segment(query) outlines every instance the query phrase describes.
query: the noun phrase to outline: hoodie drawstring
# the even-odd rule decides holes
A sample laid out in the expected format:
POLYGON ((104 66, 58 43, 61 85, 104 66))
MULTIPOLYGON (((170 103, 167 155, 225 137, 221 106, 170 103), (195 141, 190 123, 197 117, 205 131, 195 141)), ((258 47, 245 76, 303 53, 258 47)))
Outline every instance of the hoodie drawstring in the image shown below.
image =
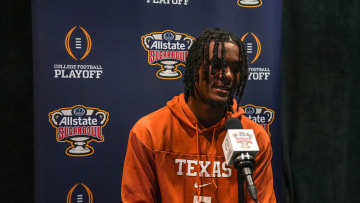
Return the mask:
MULTIPOLYGON (((196 124, 196 128, 197 144, 197 179, 196 181, 198 185, 197 192, 198 199, 197 197, 198 202, 200 201, 200 197, 202 189, 203 188, 199 187, 202 183, 202 181, 200 177, 200 159, 201 151, 200 153, 201 148, 200 143, 199 129, 198 124, 196 124)), ((213 152, 217 151, 215 149, 214 142, 215 144, 215 141, 216 129, 214 128, 212 137, 211 146, 213 152)), ((211 180, 215 188, 217 189, 218 187, 213 176, 211 174, 211 180)), ((212 168, 215 160, 215 156, 210 156, 213 158, 211 158, 212 168)))
POLYGON ((200 171, 200 162, 199 164, 200 160, 200 141, 198 124, 196 124, 196 128, 197 144, 197 182, 198 186, 197 191, 198 201, 197 199, 198 203, 200 201, 200 197, 201 191, 202 190, 200 186, 202 183, 201 184, 200 171))
MULTIPOLYGON (((215 133, 216 131, 214 127, 213 133, 211 145, 212 148, 215 148, 214 144, 215 142, 215 133)), ((217 184, 215 182, 214 177, 211 176, 211 180, 214 185, 214 186, 217 190, 217 184)), ((214 155, 212 158, 212 163, 214 163, 214 155)))

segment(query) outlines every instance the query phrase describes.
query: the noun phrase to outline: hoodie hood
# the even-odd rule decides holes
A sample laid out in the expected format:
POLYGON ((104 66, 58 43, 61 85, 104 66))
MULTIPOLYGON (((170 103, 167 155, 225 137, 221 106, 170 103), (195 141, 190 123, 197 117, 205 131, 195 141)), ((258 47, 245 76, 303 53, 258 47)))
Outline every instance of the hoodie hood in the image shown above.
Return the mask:
MULTIPOLYGON (((167 102, 167 106, 173 115, 180 121, 191 129, 195 131, 197 130, 197 126, 199 126, 200 123, 186 102, 183 93, 178 96, 176 96, 171 100, 167 102)), ((244 115, 245 113, 241 107, 238 111, 236 111, 237 107, 237 104, 235 98, 232 106, 234 113, 228 112, 227 113, 218 123, 208 128, 202 129, 198 129, 199 130, 203 133, 216 131, 218 132, 223 128, 225 127, 225 124, 228 119, 232 117, 235 117, 240 119, 241 115, 244 115)))

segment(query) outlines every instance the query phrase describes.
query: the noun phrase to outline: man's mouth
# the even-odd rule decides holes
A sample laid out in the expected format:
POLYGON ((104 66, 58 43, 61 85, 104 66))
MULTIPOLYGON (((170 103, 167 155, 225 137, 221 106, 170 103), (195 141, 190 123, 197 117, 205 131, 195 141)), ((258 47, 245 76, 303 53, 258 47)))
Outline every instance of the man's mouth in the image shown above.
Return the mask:
POLYGON ((213 87, 217 90, 216 91, 224 93, 228 93, 231 89, 230 87, 226 86, 215 86, 213 87))

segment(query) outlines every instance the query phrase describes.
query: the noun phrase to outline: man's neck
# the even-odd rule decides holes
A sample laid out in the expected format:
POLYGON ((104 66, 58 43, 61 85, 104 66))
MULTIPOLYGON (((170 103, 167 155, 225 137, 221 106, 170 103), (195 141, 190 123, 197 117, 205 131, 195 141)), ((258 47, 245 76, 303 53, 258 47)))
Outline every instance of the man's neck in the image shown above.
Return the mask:
POLYGON ((205 103, 199 100, 192 96, 190 96, 187 103, 194 114, 201 124, 206 128, 210 127, 214 125, 222 119, 225 113, 225 108, 227 107, 221 106, 216 106, 212 105, 209 103, 205 103))

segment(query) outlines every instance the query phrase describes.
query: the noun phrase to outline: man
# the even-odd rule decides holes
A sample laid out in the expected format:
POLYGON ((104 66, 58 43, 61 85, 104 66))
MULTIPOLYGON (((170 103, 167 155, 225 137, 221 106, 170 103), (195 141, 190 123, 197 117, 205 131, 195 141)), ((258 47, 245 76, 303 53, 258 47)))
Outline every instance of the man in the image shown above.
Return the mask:
MULTIPOLYGON (((222 145, 226 132, 224 128, 226 120, 232 117, 239 118, 244 129, 253 129, 260 149, 255 160, 256 164, 253 173, 254 182, 257 188, 259 203, 276 202, 273 186, 273 177, 271 164, 272 150, 269 137, 262 127, 246 117, 243 111, 238 105, 244 89, 248 75, 247 61, 244 46, 239 38, 230 33, 220 29, 205 30, 195 41, 189 51, 184 78, 185 88, 185 93, 175 97, 168 102, 166 106, 142 118, 136 123, 130 132, 127 152, 124 165, 122 184, 122 202, 147 202, 182 203, 197 202, 214 203, 219 202, 223 203, 238 202, 238 189, 236 168, 226 166, 221 144, 222 145), (232 98, 235 91, 238 98, 237 102, 232 98)), ((247 202, 253 202, 248 194, 244 191, 247 202)))

